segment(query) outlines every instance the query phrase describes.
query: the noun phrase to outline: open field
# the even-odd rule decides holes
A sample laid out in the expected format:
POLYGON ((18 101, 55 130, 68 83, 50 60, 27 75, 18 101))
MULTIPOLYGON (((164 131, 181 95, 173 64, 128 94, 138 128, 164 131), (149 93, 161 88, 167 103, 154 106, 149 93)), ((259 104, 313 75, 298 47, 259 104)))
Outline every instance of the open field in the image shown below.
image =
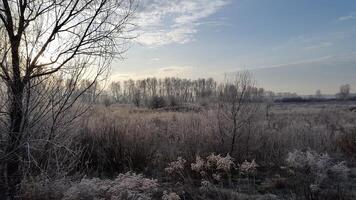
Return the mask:
POLYGON ((355 133, 356 113, 349 110, 355 103, 329 104, 273 104, 267 116, 265 103, 261 105, 251 118, 238 129, 238 136, 231 152, 230 120, 219 120, 218 112, 213 106, 201 108, 200 111, 181 112, 162 110, 154 110, 129 106, 112 105, 108 107, 96 106, 81 119, 72 131, 77 133, 75 145, 81 149, 76 173, 88 175, 82 179, 72 175, 56 180, 43 180, 39 177, 24 183, 27 199, 36 199, 36 195, 46 195, 42 197, 72 199, 105 197, 109 193, 101 187, 114 189, 112 185, 127 181, 126 185, 122 185, 113 192, 119 195, 126 192, 136 198, 141 195, 145 198, 159 199, 166 194, 165 198, 173 199, 190 199, 355 199, 354 189, 356 185, 356 164, 354 157, 356 150, 355 133), (62 184, 61 190, 54 194, 55 184, 62 184), (132 174, 121 175, 128 172, 141 174, 145 177, 132 174), (43 181, 50 181, 50 185, 41 185, 43 181), (115 184, 115 176, 122 181, 115 184), (93 179, 89 177, 99 177, 103 180, 93 179), (145 180, 149 186, 144 186, 145 180), (140 187, 150 188, 145 190, 140 187))

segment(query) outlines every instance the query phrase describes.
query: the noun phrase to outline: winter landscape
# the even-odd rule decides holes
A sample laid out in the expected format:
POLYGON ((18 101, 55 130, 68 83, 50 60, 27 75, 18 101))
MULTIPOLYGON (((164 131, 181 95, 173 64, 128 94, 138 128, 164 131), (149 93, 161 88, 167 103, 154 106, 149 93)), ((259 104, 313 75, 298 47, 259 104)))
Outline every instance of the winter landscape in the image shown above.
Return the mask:
POLYGON ((254 0, 0 0, 0 200, 147 200, 151 199, 176 200, 356 200, 356 47, 356 3, 351 0, 330 1, 254 0))

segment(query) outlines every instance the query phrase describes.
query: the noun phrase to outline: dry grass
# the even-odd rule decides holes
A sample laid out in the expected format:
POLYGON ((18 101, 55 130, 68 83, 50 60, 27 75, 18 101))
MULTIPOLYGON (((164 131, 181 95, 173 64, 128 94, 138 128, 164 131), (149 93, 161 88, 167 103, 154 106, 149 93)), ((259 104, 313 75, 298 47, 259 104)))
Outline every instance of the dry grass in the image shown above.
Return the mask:
MULTIPOLYGON (((73 132, 80 132, 75 144, 83 149, 76 172, 96 177, 111 178, 128 171, 134 171, 159 180, 162 196, 164 190, 176 193, 183 199, 238 199, 239 194, 234 191, 242 191, 254 194, 258 199, 258 193, 274 193, 290 199, 300 196, 304 199, 316 199, 322 196, 319 192, 311 195, 309 185, 298 186, 298 178, 304 176, 311 176, 307 169, 297 176, 291 176, 286 168, 286 159, 289 153, 295 150, 311 150, 318 153, 326 152, 336 160, 346 160, 346 165, 353 166, 353 159, 349 155, 355 152, 354 144, 347 139, 353 138, 356 121, 355 114, 342 107, 336 106, 303 108, 275 106, 267 117, 263 106, 255 113, 248 123, 239 128, 235 150, 231 155, 236 165, 231 171, 229 178, 218 183, 213 181, 213 189, 208 191, 201 189, 204 178, 192 170, 184 170, 179 177, 175 176, 171 177, 163 170, 180 156, 188 163, 195 164, 197 156, 205 158, 213 153, 225 155, 229 152, 231 138, 226 133, 229 129, 231 122, 227 120, 218 123, 217 112, 214 108, 207 108, 199 112, 185 112, 161 111, 125 106, 112 105, 108 107, 97 106, 81 119, 77 127, 73 132), (250 161, 254 160, 258 163, 257 172, 253 177, 241 175, 241 167, 246 160, 250 161)), ((340 191, 328 191, 332 197, 341 197, 340 191)), ((343 194, 344 199, 349 198, 343 194)))

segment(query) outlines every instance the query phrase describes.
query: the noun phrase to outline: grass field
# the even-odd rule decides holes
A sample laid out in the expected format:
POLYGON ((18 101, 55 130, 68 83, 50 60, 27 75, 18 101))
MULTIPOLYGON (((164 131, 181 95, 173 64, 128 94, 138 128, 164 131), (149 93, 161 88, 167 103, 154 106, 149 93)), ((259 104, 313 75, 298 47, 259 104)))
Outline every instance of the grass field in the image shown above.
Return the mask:
POLYGON ((35 199, 37 194, 45 197, 71 199, 102 197, 106 195, 125 197, 134 199, 140 196, 144 199, 295 199, 355 199, 356 175, 356 164, 354 157, 356 150, 356 113, 349 109, 356 105, 348 101, 348 103, 304 104, 279 103, 272 106, 267 114, 265 104, 261 104, 253 115, 238 130, 234 150, 230 152, 231 144, 231 121, 219 118, 218 109, 213 106, 207 106, 195 111, 180 112, 165 110, 154 110, 123 105, 97 106, 80 119, 72 132, 77 134, 75 144, 81 151, 77 168, 80 172, 57 180, 49 180, 38 177, 25 182, 24 192, 29 199, 35 199), (50 181, 51 185, 42 185, 43 181, 50 181), (86 173, 86 177, 79 176, 86 173))

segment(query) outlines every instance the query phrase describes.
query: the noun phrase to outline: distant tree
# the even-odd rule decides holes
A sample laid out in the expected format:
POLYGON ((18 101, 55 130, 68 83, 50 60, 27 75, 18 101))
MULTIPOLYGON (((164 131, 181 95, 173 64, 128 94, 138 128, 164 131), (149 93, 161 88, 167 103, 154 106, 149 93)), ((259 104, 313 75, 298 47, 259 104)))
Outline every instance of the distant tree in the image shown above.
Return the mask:
POLYGON ((315 98, 317 99, 321 99, 322 97, 322 93, 320 89, 318 89, 315 93, 315 98))
POLYGON ((350 92, 351 88, 349 84, 344 84, 346 85, 342 85, 341 84, 340 89, 339 93, 336 95, 339 99, 343 100, 347 100, 350 96, 350 92))
POLYGON ((275 93, 271 91, 266 91, 265 94, 266 110, 266 117, 269 117, 269 112, 271 107, 273 106, 275 98, 275 93))
POLYGON ((141 90, 140 92, 139 88, 134 88, 133 95, 133 102, 135 106, 139 107, 141 104, 141 97, 142 99, 141 90))
POLYGON ((121 83, 118 81, 114 81, 116 82, 112 82, 110 85, 110 88, 111 94, 113 97, 115 101, 115 102, 119 102, 120 100, 121 94, 122 96, 121 91, 121 83))

